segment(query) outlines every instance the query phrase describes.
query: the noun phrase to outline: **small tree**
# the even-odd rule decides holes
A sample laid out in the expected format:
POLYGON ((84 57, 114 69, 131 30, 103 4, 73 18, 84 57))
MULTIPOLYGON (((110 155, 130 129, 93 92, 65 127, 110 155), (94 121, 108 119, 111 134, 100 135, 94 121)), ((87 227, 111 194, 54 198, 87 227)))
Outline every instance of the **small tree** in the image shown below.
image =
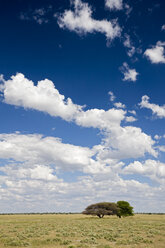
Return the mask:
POLYGON ((105 214, 106 215, 118 215, 116 216, 120 217, 120 210, 116 203, 104 202, 99 203, 93 204, 87 207, 82 213, 88 215, 95 215, 99 217, 99 218, 103 218, 105 214))
POLYGON ((133 207, 126 201, 118 201, 117 204, 118 208, 120 209, 119 214, 119 215, 124 217, 129 216, 133 216, 134 215, 133 212, 133 207))

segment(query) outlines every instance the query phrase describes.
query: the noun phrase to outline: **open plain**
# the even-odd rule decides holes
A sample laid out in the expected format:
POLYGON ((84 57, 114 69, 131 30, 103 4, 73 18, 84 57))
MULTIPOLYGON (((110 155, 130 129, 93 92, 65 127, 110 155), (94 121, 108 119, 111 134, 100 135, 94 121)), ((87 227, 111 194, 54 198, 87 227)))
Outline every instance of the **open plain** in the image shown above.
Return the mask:
POLYGON ((31 215, 0 215, 0 248, 18 247, 41 248, 100 248, 127 247, 132 248, 136 247, 141 248, 165 248, 165 215, 150 215, 144 214, 142 215, 138 214, 132 217, 122 218, 120 219, 114 216, 108 216, 101 219, 94 216, 86 216, 79 214, 35 214, 31 215))

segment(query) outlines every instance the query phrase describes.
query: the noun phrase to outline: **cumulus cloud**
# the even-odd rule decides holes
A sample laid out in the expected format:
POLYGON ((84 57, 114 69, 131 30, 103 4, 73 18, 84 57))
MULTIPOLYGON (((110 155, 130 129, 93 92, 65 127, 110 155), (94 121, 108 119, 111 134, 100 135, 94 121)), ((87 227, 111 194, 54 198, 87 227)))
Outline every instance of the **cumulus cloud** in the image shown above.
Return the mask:
MULTIPOLYGON (((85 111, 83 106, 78 105, 73 103, 70 98, 65 99, 65 96, 60 94, 53 83, 53 82, 47 79, 37 82, 39 83, 35 86, 33 82, 26 78, 25 78, 23 74, 19 73, 15 76, 12 76, 10 80, 3 80, 0 90, 2 91, 5 103, 17 106, 21 106, 25 108, 33 109, 47 113, 55 117, 60 117, 64 120, 69 121, 74 121, 78 125, 85 127, 92 127, 102 129, 109 129, 110 127, 121 123, 121 121, 125 119, 127 111, 126 110, 118 109, 113 108, 106 111, 102 109, 90 109, 85 111)), ((110 94, 111 100, 115 98, 112 92, 108 94, 110 94)))
POLYGON ((155 46, 151 46, 153 47, 148 49, 144 52, 144 55, 152 62, 150 63, 156 64, 161 63, 165 63, 165 59, 164 50, 165 42, 162 42, 158 41, 155 46))
POLYGON ((128 112, 134 115, 136 115, 136 111, 134 110, 129 110, 128 112))
POLYGON ((144 201, 143 197, 145 196, 149 199, 154 198, 159 190, 159 197, 163 194, 159 188, 154 189, 146 184, 133 180, 124 180, 118 175, 127 172, 122 172, 123 162, 118 161, 121 159, 143 156, 146 151, 152 155, 156 155, 155 151, 152 147, 154 144, 150 136, 143 133, 141 129, 133 127, 122 127, 118 124, 113 127, 105 136, 101 144, 90 149, 86 147, 81 147, 63 143, 60 139, 52 137, 45 137, 35 134, 31 135, 17 133, 0 135, 0 157, 3 161, 0 170, 0 198, 3 203, 0 207, 0 212, 23 212, 38 211, 42 212, 55 211, 80 211, 93 201, 105 201, 110 194, 112 201, 116 201, 121 198, 134 201, 134 207, 136 204, 136 209, 141 209, 141 205, 139 201, 144 201), (75 174, 76 178, 75 182, 70 182, 60 178, 65 171, 75 173, 78 171, 84 173, 79 177, 75 174), (67 203, 70 198, 72 202, 67 203), (136 200, 138 195, 138 202, 136 200), (45 208, 45 201, 47 203, 45 208))
POLYGON ((111 10, 119 10, 123 9, 123 0, 105 0, 105 6, 111 10))
POLYGON ((142 100, 139 104, 141 108, 147 108, 151 110, 153 114, 157 116, 159 118, 165 118, 165 105, 160 106, 156 104, 150 103, 149 104, 149 100, 150 98, 146 95, 145 94, 142 98, 142 100))
POLYGON ((110 129, 114 126, 116 125, 120 125, 121 121, 125 119, 126 110, 118 109, 113 108, 106 111, 102 109, 92 109, 85 111, 80 112, 76 117, 76 124, 77 124, 84 127, 92 127, 102 129, 110 129))
POLYGON ((1 198, 0 212, 60 212, 81 211, 88 205, 94 202, 106 201, 111 195, 111 201, 115 202, 119 199, 124 199, 130 202, 135 207, 135 211, 146 211, 146 208, 156 213, 160 209, 152 204, 152 208, 150 202, 162 203, 164 192, 162 187, 151 187, 145 183, 141 183, 135 180, 125 180, 113 173, 107 173, 105 177, 91 176, 87 176, 79 177, 76 182, 64 182, 63 180, 59 179, 53 181, 49 180, 45 182, 44 180, 34 180, 24 178, 11 176, 12 172, 12 168, 8 167, 9 172, 5 176, 1 176, 1 182, 3 182, 5 186, 4 188, 0 187, 0 200, 1 198), (143 210, 144 202, 145 200, 145 207, 143 210), (72 198, 72 201, 68 200, 72 198))
POLYGON ((70 98, 65 99, 65 97, 59 93, 59 92, 55 87, 52 81, 47 79, 37 82, 39 83, 35 86, 33 82, 24 77, 24 75, 19 72, 16 76, 12 76, 10 80, 5 81, 2 87, 1 86, 4 96, 4 103, 11 104, 17 106, 21 106, 25 108, 29 108, 34 109, 48 113, 52 116, 58 116, 65 120, 72 120, 77 112, 81 111, 82 107, 78 105, 74 104, 70 98))
POLYGON ((125 62, 124 62, 122 67, 120 69, 124 76, 125 77, 121 80, 126 81, 131 81, 135 82, 137 79, 137 77, 139 73, 134 69, 130 69, 127 63, 125 62))
POLYGON ((146 176, 150 178, 159 182, 160 182, 161 179, 164 183, 165 181, 165 164, 160 162, 161 161, 151 160, 147 160, 144 162, 135 161, 124 168, 123 171, 128 174, 140 174, 144 176, 146 176))
POLYGON ((131 116, 127 116, 126 119, 127 122, 133 122, 137 120, 135 117, 131 116))
POLYGON ((98 150, 98 155, 102 160, 106 160, 110 158, 112 159, 116 159, 121 160, 119 159, 133 158, 142 157, 147 153, 151 154, 152 156, 157 157, 158 154, 153 147, 155 143, 150 136, 146 134, 139 128, 131 126, 127 126, 123 127, 119 126, 113 126, 110 131, 106 133, 105 137, 102 142, 102 146, 98 146, 99 152, 98 150))
POLYGON ((37 164, 32 164, 26 163, 16 164, 13 163, 9 164, 5 165, 7 166, 1 167, 0 171, 2 172, 7 176, 13 179, 24 179, 28 180, 32 179, 37 180, 55 181, 59 181, 60 183, 60 180, 58 180, 56 175, 54 173, 56 172, 51 167, 43 165, 37 164))
MULTIPOLYGON (((70 171, 74 170, 78 170, 82 171, 88 167, 93 166, 95 161, 92 158, 95 152, 86 147, 76 146, 69 144, 62 143, 60 139, 52 137, 44 137, 41 135, 34 134, 32 135, 23 135, 15 133, 13 134, 0 134, 0 158, 10 160, 10 158, 17 162, 25 162, 27 161, 32 164, 50 165, 54 165, 55 169, 64 171, 66 170, 70 171)), ((33 168, 33 173, 37 173, 38 167, 33 168)), ((95 170, 97 170, 97 164, 96 166, 95 170)), ((44 167, 39 167, 43 169, 44 171, 44 167)))
MULTIPOLYGON (((37 134, 22 134, 18 132, 9 134, 0 134, 0 157, 3 161, 0 167, 0 197, 4 204, 0 206, 0 211, 12 212, 16 209, 15 211, 49 211, 82 211, 88 202, 95 201, 104 201, 110 194, 113 201, 117 201, 121 196, 130 199, 134 199, 137 205, 139 204, 134 197, 136 191, 140 199, 141 195, 154 198, 158 192, 163 195, 163 191, 159 188, 155 189, 146 184, 133 180, 125 180, 121 178, 122 173, 129 173, 125 170, 123 171, 124 164, 123 159, 135 159, 142 157, 146 154, 156 157, 157 155, 158 145, 155 149, 155 141, 148 135, 139 128, 131 126, 122 126, 127 122, 132 122, 136 119, 132 116, 127 116, 128 112, 135 115, 136 111, 127 111, 125 105, 119 102, 114 104, 116 108, 112 108, 107 110, 101 109, 91 109, 85 110, 85 107, 74 104, 70 98, 67 99, 55 88, 54 83, 47 79, 41 81, 36 85, 31 81, 25 78, 23 74, 17 74, 16 76, 12 76, 10 80, 6 80, 2 77, 1 91, 2 91, 5 103, 26 108, 30 108, 45 112, 53 116, 58 116, 67 121, 73 121, 78 125, 84 127, 91 127, 101 129, 101 143, 91 148, 64 143, 59 138, 53 137, 47 137, 37 134), (74 174, 75 182, 68 182, 63 175, 65 172, 74 174), (67 199, 73 198, 72 203, 66 204, 67 199), (49 203, 45 209, 45 201, 49 203), (10 202, 14 202, 11 209, 10 202), (80 172, 82 176, 78 176, 80 172)), ((110 92, 111 101, 114 101, 114 94, 110 92)))
MULTIPOLYGON (((105 157, 100 148, 97 151, 97 147, 92 149, 80 147, 62 143, 59 139, 52 137, 44 137, 40 135, 23 135, 18 133, 16 134, 1 134, 0 139, 0 158, 7 161, 0 168, 0 180, 1 184, 0 189, 0 198, 2 202, 0 208, 0 212, 34 212, 63 211, 67 212, 72 211, 82 211, 86 206, 94 201, 104 201, 111 195, 112 201, 116 201, 122 197, 130 202, 130 199, 135 203, 132 205, 141 210, 141 202, 144 202, 144 196, 148 199, 155 199, 158 191, 160 198, 163 194, 160 189, 151 187, 145 183, 141 183, 135 180, 125 180, 120 177, 119 173, 129 173, 126 171, 122 172, 124 163, 112 158, 108 160, 109 156, 105 157), (69 170, 74 172, 78 170, 86 173, 76 178, 76 182, 68 182, 63 179, 59 178, 59 170, 64 171, 69 170), (93 155, 97 152, 97 156, 94 162, 93 155), (72 199, 71 203, 68 199, 72 199)), ((134 149, 134 144, 137 150, 140 148, 131 139, 129 147, 127 143, 126 151, 128 147, 130 151, 134 149), (131 143, 133 145, 130 150, 131 143)), ((126 136, 122 139, 124 143, 126 136)), ((142 147, 145 142, 143 140, 142 147)), ((135 141, 138 138, 134 137, 135 141)), ((122 141, 120 138, 119 143, 122 141)), ((131 134, 129 138, 133 136, 131 134)))
MULTIPOLYGON (((143 130, 133 127, 121 127, 122 122, 132 122, 136 120, 133 116, 127 116, 127 110, 122 108, 126 106, 120 103, 116 103, 117 108, 112 108, 108 110, 100 109, 94 109, 84 110, 82 106, 74 104, 69 97, 66 101, 64 96, 60 94, 52 82, 47 79, 41 81, 35 86, 33 82, 27 79, 21 74, 17 74, 16 76, 12 76, 11 80, 3 81, 2 87, 2 91, 4 95, 4 102, 18 106, 21 106, 25 108, 30 108, 46 112, 53 116, 59 116, 67 121, 73 121, 78 125, 84 127, 91 127, 100 129, 105 137, 106 142, 103 142, 99 154, 103 149, 103 153, 107 152, 107 145, 112 148, 108 149, 108 153, 109 159, 113 158, 117 159, 133 157, 143 156, 147 152, 155 156, 156 156, 155 150, 153 149, 154 141, 146 134, 141 131, 143 130), (126 146, 128 151, 124 150, 126 146), (128 148, 126 145, 128 141, 128 148)), ((23 143, 27 144, 29 139, 35 144, 39 141, 38 149, 43 142, 43 144, 52 142, 51 147, 58 147, 57 152, 58 150, 64 151, 63 160, 65 157, 65 150, 70 149, 75 153, 75 157, 78 151, 83 151, 83 156, 85 160, 84 152, 91 154, 90 150, 83 148, 75 151, 76 147, 62 144, 58 139, 47 138, 43 139, 43 138, 21 136, 26 140, 23 143)), ((49 150, 42 144, 43 150, 40 159, 45 155, 44 149, 49 150)), ((14 156, 18 155, 14 151, 16 146, 12 144, 14 156)), ((49 154, 44 161, 51 159, 51 154, 49 154)), ((74 159, 71 159, 72 155, 66 162, 72 161, 73 164, 74 159)), ((38 160, 34 162, 43 164, 43 161, 38 160)), ((95 163, 95 161, 90 160, 90 165, 95 163)), ((34 153, 33 159, 39 153, 34 153)), ((9 154, 7 149, 4 154, 9 154)), ((74 163, 78 166, 79 165, 78 161, 74 163)), ((114 97, 111 91, 110 97, 114 97)), ((21 149, 19 149, 19 154, 21 154, 21 149)), ((82 158, 78 154, 77 157, 82 158)), ((92 153, 88 158, 94 154, 92 153)), ((31 157, 31 151, 29 153, 31 157)), ((69 154, 72 154, 71 150, 69 154)), ((61 158, 61 153, 59 152, 60 156, 61 158)))
POLYGON ((116 108, 126 108, 126 105, 120 102, 115 102, 114 105, 116 108))
POLYGON ((18 172, 22 175, 32 177, 36 179, 42 178, 53 179, 53 172, 52 167, 54 168, 54 172, 63 171, 79 171, 93 174, 110 172, 110 168, 113 164, 117 164, 120 159, 142 157, 146 152, 156 157, 157 153, 153 148, 154 142, 151 137, 142 132, 141 128, 131 127, 119 127, 114 126, 108 133, 105 133, 105 137, 100 145, 95 146, 91 149, 84 147, 63 143, 60 139, 52 137, 45 137, 36 134, 30 135, 25 135, 17 133, 9 134, 0 134, 0 158, 5 160, 9 163, 19 163, 21 168, 24 163, 24 168, 18 172), (27 165, 30 171, 27 171, 26 167, 27 165), (42 172, 38 174, 40 170, 42 172))
POLYGON ((79 34, 83 34, 99 32, 104 34, 108 40, 111 40, 115 38, 115 37, 119 37, 121 32, 121 29, 115 20, 109 21, 105 19, 103 20, 99 20, 93 19, 92 14, 92 8, 87 4, 89 3, 84 3, 80 0, 74 0, 73 3, 74 7, 74 11, 70 10, 65 10, 65 12, 59 16, 58 17, 58 23, 61 28, 65 28, 75 32, 79 34))
POLYGON ((128 195, 132 199, 136 191, 146 196, 152 192, 154 197, 153 190, 146 184, 142 184, 134 180, 124 180, 119 175, 122 170, 123 162, 119 162, 119 157, 122 157, 142 155, 147 149, 147 142, 144 146, 144 139, 149 141, 149 137, 142 134, 140 129, 138 135, 131 139, 133 132, 131 132, 125 136, 126 130, 120 130, 120 132, 116 131, 116 135, 111 133, 101 145, 92 148, 82 147, 63 143, 58 138, 50 137, 45 137, 36 134, 28 135, 17 133, 0 135, 0 158, 4 160, 0 168, 0 197, 3 202, 0 207, 0 212, 23 212, 38 211, 42 212, 49 211, 82 211, 88 202, 106 200, 109 194, 115 202, 122 196, 127 199, 128 195), (69 182, 61 178, 62 173, 67 171, 74 172, 79 171, 83 173, 81 176, 77 177, 75 182, 69 182), (72 197, 72 203, 66 204, 72 197), (49 203, 45 207, 45 202, 49 203), (125 148, 122 147, 123 142, 125 148), (110 151, 110 146, 113 146, 110 151))

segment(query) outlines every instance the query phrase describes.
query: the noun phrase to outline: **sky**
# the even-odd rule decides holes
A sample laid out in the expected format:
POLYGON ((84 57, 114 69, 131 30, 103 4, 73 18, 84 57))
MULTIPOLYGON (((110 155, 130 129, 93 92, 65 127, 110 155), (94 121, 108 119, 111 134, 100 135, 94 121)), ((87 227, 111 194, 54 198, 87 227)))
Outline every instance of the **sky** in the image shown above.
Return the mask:
POLYGON ((165 19, 164 14, 165 4, 164 0, 153 0, 149 1, 137 0, 62 0, 58 1, 50 0, 33 1, 29 0, 2 1, 0 11, 0 28, 1 32, 0 45, 0 201, 0 213, 61 212, 82 212, 87 205, 102 201, 115 202, 122 200, 128 201, 134 208, 134 212, 165 212, 165 83, 164 79, 165 65, 165 19))

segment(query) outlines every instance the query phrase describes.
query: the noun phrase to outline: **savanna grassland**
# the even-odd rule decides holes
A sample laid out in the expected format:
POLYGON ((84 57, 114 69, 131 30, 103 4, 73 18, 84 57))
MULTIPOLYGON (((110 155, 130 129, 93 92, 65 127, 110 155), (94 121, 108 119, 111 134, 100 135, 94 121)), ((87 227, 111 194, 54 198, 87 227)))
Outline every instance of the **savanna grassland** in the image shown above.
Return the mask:
POLYGON ((43 215, 0 215, 0 248, 14 247, 49 248, 101 248, 126 247, 151 248, 149 247, 161 248, 165 248, 165 215, 136 215, 132 217, 122 218, 120 219, 114 216, 107 216, 102 219, 92 216, 86 216, 79 214, 47 214, 43 215))

